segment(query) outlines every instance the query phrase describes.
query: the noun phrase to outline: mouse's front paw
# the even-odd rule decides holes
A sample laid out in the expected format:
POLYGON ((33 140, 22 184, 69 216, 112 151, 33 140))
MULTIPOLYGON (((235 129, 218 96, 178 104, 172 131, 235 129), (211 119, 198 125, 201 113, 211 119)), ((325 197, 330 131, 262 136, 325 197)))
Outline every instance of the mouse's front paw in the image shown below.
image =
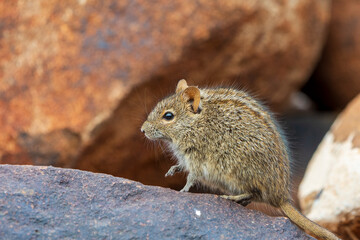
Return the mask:
POLYGON ((181 171, 181 169, 180 165, 175 165, 171 167, 165 175, 165 177, 171 176, 175 174, 177 172, 181 171))

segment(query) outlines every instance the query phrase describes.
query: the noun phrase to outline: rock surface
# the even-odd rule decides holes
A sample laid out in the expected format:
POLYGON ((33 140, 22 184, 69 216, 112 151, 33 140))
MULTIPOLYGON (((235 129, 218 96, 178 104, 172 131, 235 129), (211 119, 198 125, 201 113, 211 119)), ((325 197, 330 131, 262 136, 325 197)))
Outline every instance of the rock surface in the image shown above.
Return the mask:
POLYGON ((315 99, 326 107, 334 109, 339 108, 344 108, 360 91, 360 58, 360 2, 357 0, 332 0, 331 18, 328 37, 324 50, 323 55, 313 77, 308 84, 308 89, 312 91, 312 94, 315 99))
POLYGON ((19 1, 0 1, 0 43, 1 47, 0 62, 0 163, 21 163, 63 166, 110 173, 152 184, 171 186, 179 181, 174 178, 164 181, 161 173, 165 173, 169 165, 154 164, 161 154, 144 149, 139 157, 138 150, 144 148, 144 141, 139 129, 147 111, 163 96, 173 91, 177 80, 187 78, 191 84, 198 85, 233 84, 243 86, 255 92, 275 109, 281 108, 291 94, 304 83, 318 57, 329 18, 330 0, 314 1, 310 0, 294 1, 249 1, 159 0, 154 5, 142 0, 113 0, 97 1, 93 0, 65 1, 49 0, 19 1))
POLYGON ((4 239, 170 239, 312 239, 284 217, 270 217, 258 212, 244 208, 237 204, 220 198, 214 195, 203 194, 181 193, 168 189, 143 185, 137 182, 102 174, 97 174, 76 170, 47 167, 4 165, 0 165, 0 236, 4 239))
POLYGON ((299 195, 300 203, 302 208, 309 218, 317 222, 346 239, 355 239, 351 235, 360 236, 360 189, 359 187, 360 179, 360 96, 359 94, 340 115, 322 141, 309 164, 308 168, 299 189, 299 195))

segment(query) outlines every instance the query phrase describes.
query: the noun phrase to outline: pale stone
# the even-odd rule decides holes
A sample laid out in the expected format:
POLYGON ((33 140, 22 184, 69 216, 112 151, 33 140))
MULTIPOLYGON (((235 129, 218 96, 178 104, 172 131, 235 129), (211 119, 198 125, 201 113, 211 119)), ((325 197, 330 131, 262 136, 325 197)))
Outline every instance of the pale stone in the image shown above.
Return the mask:
POLYGON ((326 135, 317 150, 309 164, 303 180, 299 188, 299 193, 300 204, 305 214, 311 219, 319 223, 334 232, 345 238, 360 234, 360 230, 357 223, 360 219, 360 148, 355 140, 359 133, 357 129, 356 122, 360 126, 358 108, 360 101, 360 96, 358 96, 343 112, 333 125, 331 129, 326 135), (345 127, 351 127, 353 131, 345 127), (336 130, 342 129, 341 133, 336 130), (342 134, 341 138, 338 137, 342 134))

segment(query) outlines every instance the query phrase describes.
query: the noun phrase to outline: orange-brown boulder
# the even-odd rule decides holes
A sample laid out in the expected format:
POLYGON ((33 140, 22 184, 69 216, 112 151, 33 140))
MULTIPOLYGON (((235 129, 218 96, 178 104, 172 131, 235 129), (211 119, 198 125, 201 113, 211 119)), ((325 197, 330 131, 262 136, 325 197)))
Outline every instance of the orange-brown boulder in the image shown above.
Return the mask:
POLYGON ((332 0, 331 18, 329 28, 329 32, 323 53, 320 61, 313 76, 309 82, 307 87, 314 99, 326 108, 331 109, 343 109, 360 91, 360 6, 360 2, 356 0, 332 0))
POLYGON ((159 0, 154 4, 144 0, 124 1, 107 0, 103 1, 87 0, 71 1, 35 0, 30 2, 22 1, 0 1, 0 43, 1 47, 0 60, 0 163, 24 163, 74 167, 94 171, 105 172, 152 184, 172 186, 180 183, 174 178, 165 181, 163 175, 171 161, 162 162, 162 153, 148 149, 139 128, 150 108, 162 97, 172 92, 178 79, 185 78, 193 85, 237 85, 251 90, 271 105, 273 109, 280 109, 288 102, 289 96, 304 83, 318 58, 324 37, 324 30, 328 22, 330 1, 274 1, 227 1, 179 0, 171 1, 159 0))

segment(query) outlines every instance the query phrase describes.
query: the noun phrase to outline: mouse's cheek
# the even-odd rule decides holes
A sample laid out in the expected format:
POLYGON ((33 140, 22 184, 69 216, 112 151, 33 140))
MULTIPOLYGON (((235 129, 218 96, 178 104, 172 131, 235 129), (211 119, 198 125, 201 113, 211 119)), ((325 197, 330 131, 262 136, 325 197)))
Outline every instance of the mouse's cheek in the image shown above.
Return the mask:
POLYGON ((162 131, 158 129, 154 128, 150 128, 148 132, 145 132, 146 137, 150 139, 151 140, 159 140, 165 138, 166 138, 166 134, 165 136, 162 131))

